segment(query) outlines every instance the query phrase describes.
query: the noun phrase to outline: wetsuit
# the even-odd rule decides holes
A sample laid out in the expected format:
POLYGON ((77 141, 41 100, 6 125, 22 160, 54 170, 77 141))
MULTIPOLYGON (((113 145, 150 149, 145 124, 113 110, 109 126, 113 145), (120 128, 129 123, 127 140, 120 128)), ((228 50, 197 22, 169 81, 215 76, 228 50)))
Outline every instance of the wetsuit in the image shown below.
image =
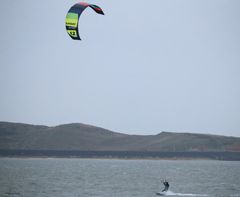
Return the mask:
POLYGON ((162 191, 163 192, 168 191, 168 190, 170 186, 168 182, 166 181, 163 182, 163 183, 165 187, 162 191))

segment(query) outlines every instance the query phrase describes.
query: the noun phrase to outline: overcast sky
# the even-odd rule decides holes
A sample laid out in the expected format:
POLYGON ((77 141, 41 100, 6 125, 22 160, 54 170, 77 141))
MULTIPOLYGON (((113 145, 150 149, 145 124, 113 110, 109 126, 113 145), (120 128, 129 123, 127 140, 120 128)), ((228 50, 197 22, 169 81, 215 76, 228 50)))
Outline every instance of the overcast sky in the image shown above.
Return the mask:
POLYGON ((87 1, 101 7, 105 11, 105 16, 99 15, 89 8, 81 16, 79 25, 82 41, 74 41, 67 34, 65 28, 65 17, 69 8, 78 1, 70 0, 43 0, 39 1, 31 0, 0 0, 1 29, 0 44, 0 121, 10 121, 53 126, 66 123, 79 122, 102 127, 115 131, 132 134, 156 134, 163 131, 205 133, 240 136, 240 0, 155 0, 87 1))

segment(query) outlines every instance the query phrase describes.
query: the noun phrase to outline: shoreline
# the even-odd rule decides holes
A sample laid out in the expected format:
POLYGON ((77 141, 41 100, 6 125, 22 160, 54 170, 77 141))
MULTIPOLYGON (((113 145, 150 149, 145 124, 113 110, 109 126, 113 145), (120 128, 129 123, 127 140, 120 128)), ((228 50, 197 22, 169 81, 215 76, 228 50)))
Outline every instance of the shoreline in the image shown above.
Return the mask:
POLYGON ((81 158, 92 159, 108 159, 137 160, 217 160, 236 161, 240 161, 240 152, 159 152, 137 151, 89 151, 67 150, 0 150, 0 157, 17 158, 81 158))
POLYGON ((240 160, 224 160, 209 158, 153 158, 149 157, 141 158, 137 158, 131 157, 131 158, 113 157, 59 157, 39 156, 35 156, 31 157, 27 156, 0 156, 0 159, 38 159, 59 159, 72 159, 91 160, 129 160, 137 160, 148 161, 146 160, 153 161, 240 161, 240 160))

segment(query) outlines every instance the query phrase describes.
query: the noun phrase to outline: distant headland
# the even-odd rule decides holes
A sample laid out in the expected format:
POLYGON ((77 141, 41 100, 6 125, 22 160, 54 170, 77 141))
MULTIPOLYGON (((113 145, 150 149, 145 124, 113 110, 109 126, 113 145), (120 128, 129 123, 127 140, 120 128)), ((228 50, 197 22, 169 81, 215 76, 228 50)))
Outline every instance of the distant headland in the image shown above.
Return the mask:
POLYGON ((0 122, 0 156, 19 157, 68 157, 91 158, 122 158, 129 159, 133 158, 140 159, 207 159, 230 160, 240 160, 240 138, 206 134, 181 133, 165 132, 161 132, 155 135, 131 135, 115 132, 99 127, 78 123, 66 124, 52 127, 41 125, 35 125, 19 123, 4 122, 0 122))

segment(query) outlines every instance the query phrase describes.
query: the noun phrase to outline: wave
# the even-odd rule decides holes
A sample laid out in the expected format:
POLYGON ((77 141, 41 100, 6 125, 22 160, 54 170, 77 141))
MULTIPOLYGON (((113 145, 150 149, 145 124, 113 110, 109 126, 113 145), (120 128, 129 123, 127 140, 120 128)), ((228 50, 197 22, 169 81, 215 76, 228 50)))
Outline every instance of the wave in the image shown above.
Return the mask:
POLYGON ((168 191, 164 193, 164 196, 197 196, 195 197, 200 196, 198 197, 203 196, 209 196, 206 194, 199 194, 185 193, 175 193, 171 191, 168 191))

